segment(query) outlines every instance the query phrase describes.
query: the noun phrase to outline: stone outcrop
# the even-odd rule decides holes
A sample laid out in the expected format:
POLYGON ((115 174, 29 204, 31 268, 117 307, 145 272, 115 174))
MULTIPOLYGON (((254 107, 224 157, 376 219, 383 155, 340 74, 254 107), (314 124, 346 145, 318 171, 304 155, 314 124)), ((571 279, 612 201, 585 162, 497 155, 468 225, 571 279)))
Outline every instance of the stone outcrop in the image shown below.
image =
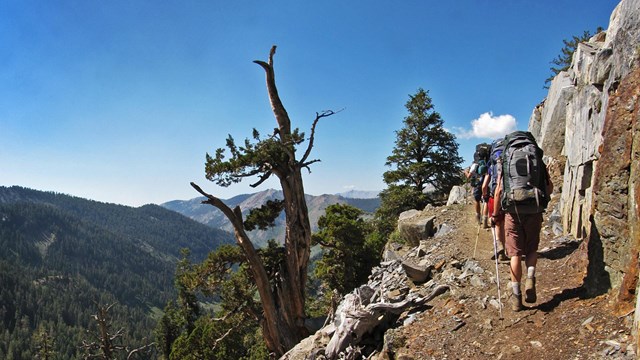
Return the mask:
POLYGON ((397 227, 399 233, 402 238, 410 244, 415 246, 419 244, 420 240, 433 236, 436 230, 434 226, 435 216, 423 216, 423 212, 428 213, 428 209, 426 209, 422 212, 417 210, 412 210, 406 211, 400 214, 397 227))
POLYGON ((449 206, 455 204, 463 204, 466 202, 467 194, 467 188, 464 186, 454 186, 451 190, 449 194, 446 206, 449 206))
POLYGON ((603 244, 603 256, 607 267, 621 273, 621 279, 614 279, 617 285, 620 280, 618 300, 619 310, 624 313, 632 310, 638 279, 638 251, 640 247, 637 228, 639 196, 637 191, 638 166, 640 162, 640 124, 640 67, 636 67, 634 71, 623 79, 617 89, 610 97, 603 132, 603 144, 600 155, 600 163, 607 165, 597 167, 594 176, 594 196, 593 221, 596 226, 597 234, 592 234, 591 239, 598 240, 603 244), (635 237, 630 237, 633 230, 635 237), (630 221, 635 218, 635 222, 630 221))
POLYGON ((611 15, 608 29, 592 37, 587 43, 579 44, 574 54, 572 64, 568 71, 560 73, 553 81, 546 99, 534 109, 528 126, 551 160, 564 165, 563 181, 560 208, 564 232, 585 240, 581 249, 584 254, 586 270, 585 285, 592 294, 612 290, 618 292, 618 306, 621 312, 630 311, 636 301, 638 278, 638 251, 640 247, 638 224, 638 169, 640 161, 640 143, 638 131, 639 112, 640 40, 640 0, 622 0, 611 15))
MULTIPOLYGON (((369 344, 377 344, 372 339, 383 338, 385 331, 408 316, 408 311, 425 305, 436 297, 446 293, 452 283, 458 284, 457 281, 468 282, 466 269, 475 268, 475 272, 482 273, 475 261, 471 261, 463 268, 445 265, 436 250, 440 248, 435 242, 428 246, 423 242, 420 246, 413 248, 397 244, 389 244, 386 256, 381 264, 373 269, 368 282, 345 295, 330 318, 331 322, 303 341, 284 355, 281 359, 286 360, 356 358, 354 356, 369 344), (455 281, 442 276, 442 272, 450 275, 455 281), (432 277, 432 270, 437 269, 439 273, 432 277)), ((375 359, 384 359, 383 355, 378 353, 375 359)))

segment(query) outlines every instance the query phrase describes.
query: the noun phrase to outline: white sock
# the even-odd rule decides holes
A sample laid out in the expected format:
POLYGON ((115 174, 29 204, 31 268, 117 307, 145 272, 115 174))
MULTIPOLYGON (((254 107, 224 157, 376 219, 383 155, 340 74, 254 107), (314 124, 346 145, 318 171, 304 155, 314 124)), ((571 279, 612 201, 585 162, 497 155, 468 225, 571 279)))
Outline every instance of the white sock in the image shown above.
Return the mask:
POLYGON ((512 290, 515 295, 519 295, 521 294, 520 287, 520 282, 511 282, 512 288, 512 290))
POLYGON ((529 266, 527 269, 527 277, 530 278, 534 278, 535 276, 535 267, 533 266, 529 266))

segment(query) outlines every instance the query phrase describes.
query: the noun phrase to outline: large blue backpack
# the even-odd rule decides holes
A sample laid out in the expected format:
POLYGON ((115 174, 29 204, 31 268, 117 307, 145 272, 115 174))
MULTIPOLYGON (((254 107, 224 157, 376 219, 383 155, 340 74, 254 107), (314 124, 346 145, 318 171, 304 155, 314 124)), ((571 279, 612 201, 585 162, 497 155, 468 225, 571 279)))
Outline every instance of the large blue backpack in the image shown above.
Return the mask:
POLYGON ((506 136, 504 142, 504 150, 502 154, 502 188, 501 203, 502 209, 509 213, 530 214, 543 212, 549 201, 549 195, 546 190, 547 189, 548 175, 545 165, 542 160, 543 152, 538 146, 532 133, 523 131, 516 131, 506 136))
POLYGON ((476 146, 476 150, 474 154, 474 162, 478 165, 476 169, 476 175, 480 177, 488 173, 489 159, 491 149, 491 145, 486 143, 481 143, 476 146))
POLYGON ((500 158, 504 149, 504 138, 500 138, 493 141, 491 145, 491 150, 489 160, 489 164, 488 173, 490 177, 489 188, 489 194, 492 198, 494 196, 497 185, 498 161, 500 158))

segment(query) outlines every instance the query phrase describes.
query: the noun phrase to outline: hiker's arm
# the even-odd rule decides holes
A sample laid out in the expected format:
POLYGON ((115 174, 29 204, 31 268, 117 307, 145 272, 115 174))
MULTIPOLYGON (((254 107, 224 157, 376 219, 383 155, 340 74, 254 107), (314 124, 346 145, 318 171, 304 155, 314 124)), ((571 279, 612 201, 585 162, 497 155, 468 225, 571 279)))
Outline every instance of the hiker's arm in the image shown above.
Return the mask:
POLYGON ((466 174, 468 179, 473 176, 476 170, 477 166, 476 162, 475 164, 474 162, 470 167, 467 173, 466 174))
POLYGON ((483 198, 488 199, 489 193, 489 188, 490 176, 486 175, 485 174, 481 189, 483 198))
POLYGON ((491 210, 491 214, 489 214, 493 217, 497 215, 500 211, 501 201, 500 201, 502 189, 502 174, 498 172, 497 179, 497 183, 496 188, 494 192, 494 203, 493 201, 494 208, 489 210, 491 210))

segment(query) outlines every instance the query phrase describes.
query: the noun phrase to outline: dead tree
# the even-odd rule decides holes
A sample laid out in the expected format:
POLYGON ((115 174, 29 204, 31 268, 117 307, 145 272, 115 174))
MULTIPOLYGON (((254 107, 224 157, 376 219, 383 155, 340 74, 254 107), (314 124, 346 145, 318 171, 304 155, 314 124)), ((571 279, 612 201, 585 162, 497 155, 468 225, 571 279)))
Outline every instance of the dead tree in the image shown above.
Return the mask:
POLYGON ((221 186, 228 186, 247 177, 258 176, 258 181, 250 186, 257 187, 273 175, 279 179, 284 199, 281 205, 285 213, 286 236, 284 240, 285 258, 276 279, 270 279, 261 260, 246 231, 240 207, 231 209, 219 199, 203 191, 198 185, 190 183, 198 192, 206 197, 203 203, 210 204, 221 210, 233 226, 236 240, 243 250, 248 262, 259 293, 263 310, 261 325, 267 347, 275 355, 280 356, 306 336, 308 332, 304 326, 305 312, 305 289, 307 278, 307 267, 310 255, 311 229, 301 173, 303 168, 309 169, 309 165, 318 161, 309 159, 314 140, 316 125, 320 119, 335 114, 334 110, 317 113, 312 125, 310 137, 306 138, 298 129, 292 129, 289 117, 279 97, 275 82, 273 59, 276 47, 272 46, 268 61, 253 61, 263 68, 266 74, 266 85, 272 109, 278 126, 268 138, 261 140, 258 132, 254 129, 253 139, 258 142, 254 144, 247 140, 238 148, 230 135, 227 141, 227 147, 233 157, 225 159, 224 149, 218 149, 214 157, 207 155, 206 177, 221 186), (296 147, 305 141, 309 141, 301 159, 296 159, 296 147))
POLYGON ((109 360, 116 359, 118 354, 122 353, 127 355, 126 360, 134 359, 134 356, 139 355, 144 358, 155 345, 155 343, 148 343, 140 347, 130 350, 127 346, 120 344, 125 330, 121 328, 114 332, 112 330, 108 312, 116 303, 106 306, 102 306, 96 303, 97 310, 97 314, 92 316, 97 323, 98 327, 98 332, 93 336, 98 340, 92 341, 83 340, 81 347, 85 352, 83 359, 87 360, 92 359, 109 360))

